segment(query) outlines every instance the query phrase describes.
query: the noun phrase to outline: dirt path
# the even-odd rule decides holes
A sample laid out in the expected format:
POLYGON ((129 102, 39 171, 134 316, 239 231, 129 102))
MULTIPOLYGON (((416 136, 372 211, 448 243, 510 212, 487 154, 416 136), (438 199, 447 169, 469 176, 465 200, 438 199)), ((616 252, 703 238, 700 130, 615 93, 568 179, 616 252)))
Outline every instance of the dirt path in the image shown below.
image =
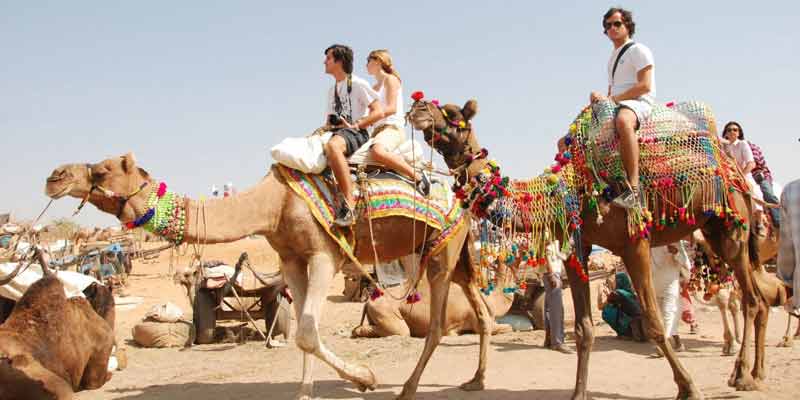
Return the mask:
MULTIPOLYGON (((227 344, 196 346, 189 349, 146 349, 128 345, 129 368, 117 374, 100 390, 80 393, 77 399, 155 399, 188 400, 257 399, 284 400, 293 399, 301 373, 301 356, 295 345, 268 350, 258 341, 241 345, 227 344)), ((447 337, 434 355, 422 379, 418 399, 568 399, 572 392, 577 358, 541 348, 544 333, 537 331, 501 335, 493 338, 485 392, 464 393, 456 387, 471 378, 477 363, 477 335, 447 337)), ((380 384, 377 391, 363 394, 336 376, 332 369, 318 363, 315 368, 316 394, 319 398, 392 400, 414 367, 425 340, 409 338, 349 339, 349 331, 359 322, 362 304, 341 302, 342 278, 338 277, 331 289, 321 326, 327 345, 344 359, 369 365, 377 375, 380 384)), ((699 335, 688 335, 688 326, 682 325, 680 330, 688 350, 680 356, 707 399, 797 399, 800 395, 800 342, 793 349, 776 348, 786 323, 785 313, 775 311, 771 314, 767 345, 768 379, 763 392, 737 392, 725 385, 735 358, 721 356, 721 323, 717 310, 700 308, 697 313, 701 326, 699 335)), ((615 339, 608 325, 599 325, 590 368, 589 392, 596 399, 671 399, 677 393, 666 361, 648 357, 654 347, 615 339)), ((156 264, 136 264, 127 295, 144 297, 144 302, 133 309, 117 311, 118 338, 130 341, 130 330, 152 305, 167 301, 175 302, 191 315, 185 295, 167 274, 170 259, 165 253, 156 264)), ((262 239, 247 239, 236 243, 206 247, 205 257, 234 263, 241 251, 247 251, 262 271, 276 270, 276 258, 262 239)), ((567 318, 571 318, 571 302, 567 301, 567 318)))

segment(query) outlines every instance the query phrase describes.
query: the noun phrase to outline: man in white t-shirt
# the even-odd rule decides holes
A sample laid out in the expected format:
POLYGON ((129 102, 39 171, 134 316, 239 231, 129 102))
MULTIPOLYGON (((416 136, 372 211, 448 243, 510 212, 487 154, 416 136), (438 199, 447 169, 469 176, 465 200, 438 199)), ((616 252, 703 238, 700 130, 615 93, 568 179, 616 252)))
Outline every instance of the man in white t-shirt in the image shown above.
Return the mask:
POLYGON ((335 84, 328 90, 325 123, 334 134, 325 147, 325 152, 329 166, 333 172, 344 201, 337 213, 334 223, 339 226, 350 226, 356 221, 353 212, 354 202, 353 189, 347 159, 351 155, 369 139, 367 128, 382 118, 383 114, 378 95, 365 80, 352 74, 353 68, 353 51, 347 46, 335 44, 325 50, 325 72, 335 77, 335 84))
POLYGON ((598 92, 591 92, 590 99, 592 103, 607 98, 619 105, 616 121, 616 129, 619 136, 622 161, 627 174, 629 188, 614 200, 614 204, 626 208, 638 207, 639 201, 638 191, 639 179, 639 149, 635 131, 646 118, 650 116, 656 93, 656 88, 653 55, 649 48, 640 43, 630 41, 636 31, 631 11, 620 8, 610 8, 603 17, 604 32, 613 43, 614 49, 608 62, 608 89, 606 97, 598 92))

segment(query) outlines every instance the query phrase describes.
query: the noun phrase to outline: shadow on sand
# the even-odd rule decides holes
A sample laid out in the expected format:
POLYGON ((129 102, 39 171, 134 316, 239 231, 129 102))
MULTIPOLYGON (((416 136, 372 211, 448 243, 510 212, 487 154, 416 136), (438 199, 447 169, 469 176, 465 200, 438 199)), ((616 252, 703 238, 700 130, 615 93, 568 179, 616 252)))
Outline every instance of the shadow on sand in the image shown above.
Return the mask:
MULTIPOLYGON (((220 400, 225 399, 248 400, 293 400, 298 388, 298 383, 227 383, 223 384, 203 383, 185 383, 114 389, 109 392, 123 396, 118 398, 128 400, 146 400, 159 399, 182 400, 220 400)), ((570 399, 573 390, 550 389, 534 390, 520 390, 490 389, 479 392, 464 392, 457 387, 444 385, 422 385, 421 388, 428 391, 417 393, 416 400, 453 399, 478 400, 483 399, 530 400, 570 399)), ((322 380, 315 383, 315 396, 319 398, 338 399, 393 400, 401 390, 401 385, 388 384, 379 386, 378 392, 362 393, 341 380, 322 380)), ((591 391, 590 396, 595 399, 650 400, 665 400, 669 398, 638 397, 628 396, 622 394, 591 391)))

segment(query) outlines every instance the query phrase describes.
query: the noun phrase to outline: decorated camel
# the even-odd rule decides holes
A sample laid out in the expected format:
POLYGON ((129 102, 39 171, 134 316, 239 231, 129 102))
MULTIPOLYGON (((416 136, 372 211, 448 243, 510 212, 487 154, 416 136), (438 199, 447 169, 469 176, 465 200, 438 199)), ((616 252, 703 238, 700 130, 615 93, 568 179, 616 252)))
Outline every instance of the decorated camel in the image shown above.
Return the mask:
MULTIPOLYGON (((417 288, 421 298, 419 302, 411 303, 402 297, 384 296, 366 303, 364 312, 368 324, 361 324, 353 329, 352 337, 384 337, 397 335, 402 336, 425 337, 430 333, 430 287, 427 279, 423 275, 417 288)), ((479 332, 480 322, 462 287, 452 282, 449 286, 448 300, 446 305, 444 329, 446 335, 456 335, 468 332, 479 332)), ((481 294, 493 320, 504 315, 511 309, 513 299, 514 271, 502 264, 497 270, 496 287, 490 292, 481 294)), ((507 333, 512 330, 511 325, 494 323, 491 334, 507 333)), ((409 291, 410 282, 407 281, 399 286, 387 289, 388 291, 401 294, 409 291)))
MULTIPOLYGON (((708 260, 706 271, 695 271, 706 280, 706 297, 710 297, 710 302, 695 295, 695 299, 705 304, 713 304, 719 308, 723 323, 723 333, 724 343, 722 351, 724 355, 733 355, 739 350, 742 337, 738 315, 742 296, 741 292, 733 280, 731 272, 714 251, 700 230, 693 232, 693 241, 702 251, 708 260), (731 330, 731 321, 733 326, 731 330)), ((786 298, 785 289, 776 278, 766 273, 760 265, 777 256, 779 239, 777 230, 768 224, 768 228, 756 235, 756 244, 758 251, 759 267, 753 272, 764 278, 756 282, 769 282, 762 289, 766 298, 770 299, 771 305, 779 305, 784 303, 786 298)), ((787 346, 791 340, 787 332, 780 345, 787 346)), ((791 325, 791 316, 788 316, 788 324, 791 325)))
MULTIPOLYGON (((313 386, 313 356, 320 359, 362 390, 373 389, 377 383, 371 368, 345 362, 325 346, 320 335, 319 324, 331 280, 346 261, 360 263, 392 260, 416 252, 425 255, 420 271, 424 271, 431 285, 431 329, 418 365, 404 388, 402 398, 413 398, 422 371, 445 327, 444 314, 451 280, 461 286, 479 321, 480 357, 474 378, 462 386, 466 389, 482 389, 490 331, 493 322, 480 294, 477 275, 469 252, 463 245, 469 234, 470 216, 459 208, 444 210, 419 197, 411 185, 399 186, 398 181, 384 182, 390 188, 380 191, 381 186, 372 181, 360 184, 367 207, 359 208, 360 216, 352 231, 332 227, 333 208, 325 194, 332 190, 319 176, 306 175, 275 164, 267 176, 254 187, 227 198, 198 201, 182 198, 167 190, 166 184, 153 180, 148 173, 138 167, 132 153, 93 164, 79 163, 60 166, 46 179, 46 194, 54 199, 69 196, 91 203, 101 211, 114 215, 129 228, 144 227, 175 243, 209 244, 235 241, 253 234, 263 235, 279 256, 283 275, 293 295, 297 321, 296 343, 303 352, 303 370, 298 399, 311 399, 313 386)), ((383 292, 376 289, 372 297, 378 298, 383 292)))
MULTIPOLYGON (((478 218, 488 218, 513 235, 518 232, 531 233, 540 240, 527 248, 508 249, 532 260, 544 250, 544 232, 553 232, 567 246, 571 240, 574 251, 567 268, 575 308, 578 366, 573 399, 587 399, 588 363, 594 337, 585 265, 592 243, 603 247, 622 257, 640 299, 647 333, 666 356, 678 388, 678 398, 701 399, 702 394, 664 336, 664 330, 651 279, 650 246, 662 246, 676 241, 700 228, 715 251, 733 269, 742 291, 745 320, 744 341, 729 382, 739 390, 755 390, 764 379, 764 342, 770 302, 751 263, 750 245, 755 245, 749 229, 751 201, 745 181, 730 159, 721 154, 711 111, 698 102, 656 106, 651 120, 644 122, 639 130, 643 189, 641 196, 641 209, 626 210, 608 206, 608 202, 620 188, 624 173, 616 149, 619 144, 614 131, 615 104, 603 100, 584 109, 571 126, 563 142, 566 147, 556 155, 556 163, 537 178, 513 182, 501 175, 499 164, 487 158, 488 152, 480 147, 476 134, 469 121, 476 112, 478 104, 472 99, 462 107, 425 100, 418 93, 407 117, 414 128, 423 131, 426 140, 443 156, 447 165, 456 175, 455 193, 465 207, 478 218), (751 326, 755 328, 755 362, 751 363, 749 352, 751 326)), ((440 337, 427 337, 437 343, 440 337)))
POLYGON ((65 400, 72 399, 74 392, 99 388, 112 377, 108 369, 109 361, 115 342, 113 327, 114 320, 113 301, 110 292, 98 293, 92 303, 81 297, 66 298, 63 283, 50 271, 45 258, 40 251, 39 258, 44 276, 30 286, 17 303, 9 317, 0 327, 0 400, 47 399, 65 400))

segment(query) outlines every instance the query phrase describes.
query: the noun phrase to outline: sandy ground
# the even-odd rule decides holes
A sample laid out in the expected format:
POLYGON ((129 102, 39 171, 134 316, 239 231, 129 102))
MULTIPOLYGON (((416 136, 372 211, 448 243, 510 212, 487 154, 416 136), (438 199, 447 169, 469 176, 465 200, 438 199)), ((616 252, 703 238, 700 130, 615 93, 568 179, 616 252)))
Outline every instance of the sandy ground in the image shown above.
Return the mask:
MULTIPOLYGON (((176 303, 191 315, 185 295, 169 275, 169 253, 164 253, 155 264, 136 263, 126 294, 145 298, 144 302, 132 309, 120 309, 117 314, 117 335, 127 346, 129 367, 118 373, 101 389, 79 393, 77 399, 149 399, 200 400, 293 399, 301 374, 301 354, 292 342, 285 348, 266 349, 263 342, 195 346, 187 349, 149 349, 137 347, 131 340, 131 329, 152 305, 167 301, 176 303)), ((491 346, 486 391, 469 393, 460 391, 457 386, 471 378, 477 365, 478 337, 474 334, 445 338, 430 362, 421 382, 417 399, 568 399, 573 390, 577 358, 542 348, 543 331, 496 335, 491 346)), ((424 339, 394 337, 379 339, 349 339, 349 332, 360 320, 362 304, 341 302, 342 280, 340 275, 330 289, 328 301, 321 323, 321 331, 329 348, 348 361, 370 365, 379 380, 377 391, 361 394, 351 384, 341 380, 331 368, 318 362, 315 368, 315 396, 328 399, 359 399, 388 400, 394 398, 413 369, 423 346, 424 339)), ((800 397, 800 342, 792 349, 774 347, 785 330, 786 315, 776 311, 771 314, 767 343, 768 379, 762 392, 737 392, 725 385, 735 358, 721 356, 722 336, 720 316, 715 309, 700 307, 697 313, 701 326, 699 335, 688 335, 688 326, 681 325, 681 333, 688 350, 679 357, 708 399, 796 399, 800 397)), ((594 399, 670 399, 677 393, 667 361, 647 357, 655 349, 650 345, 617 340, 608 326, 599 324, 590 366, 589 392, 594 399)), ((276 257, 263 239, 246 239, 236 243, 205 247, 205 259, 220 259, 234 264, 241 251, 247 251, 261 271, 277 270, 276 257)), ((571 319, 571 301, 566 296, 567 318, 571 319)), ((192 250, 177 262, 186 263, 192 250)))

